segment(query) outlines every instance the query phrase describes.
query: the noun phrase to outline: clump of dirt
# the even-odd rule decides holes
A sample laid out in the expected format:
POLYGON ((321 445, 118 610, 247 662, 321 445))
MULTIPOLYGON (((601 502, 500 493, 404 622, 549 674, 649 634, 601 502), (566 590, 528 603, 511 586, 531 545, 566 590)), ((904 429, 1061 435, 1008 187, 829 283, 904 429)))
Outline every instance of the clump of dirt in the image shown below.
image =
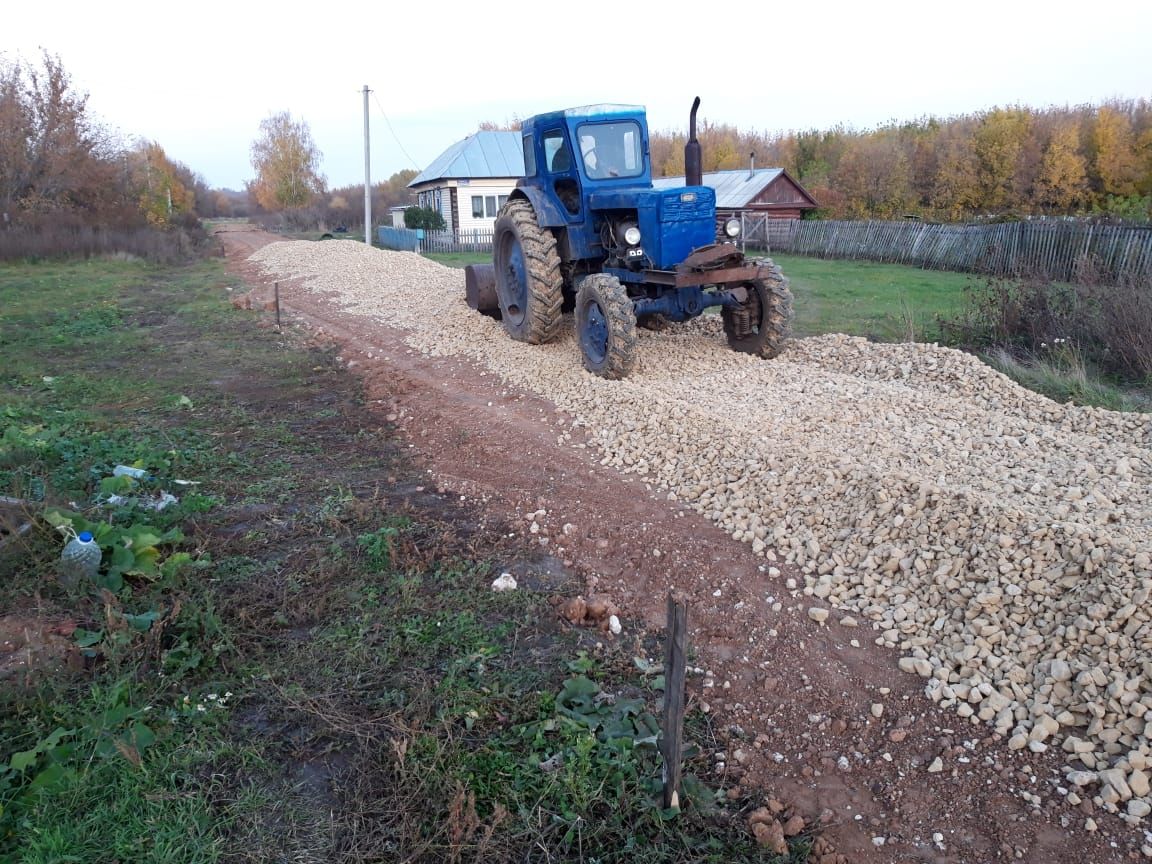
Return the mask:
POLYGON ((76 628, 75 622, 69 619, 51 620, 23 615, 7 615, 0 618, 0 680, 27 684, 38 672, 54 673, 64 669, 77 667, 81 660, 71 637, 76 628))

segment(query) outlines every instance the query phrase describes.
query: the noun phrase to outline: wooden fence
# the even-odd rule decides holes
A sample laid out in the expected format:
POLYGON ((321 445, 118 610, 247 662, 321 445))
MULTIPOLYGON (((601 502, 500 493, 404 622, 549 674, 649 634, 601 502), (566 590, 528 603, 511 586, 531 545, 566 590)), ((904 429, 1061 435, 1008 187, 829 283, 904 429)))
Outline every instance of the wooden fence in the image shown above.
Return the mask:
POLYGON ((474 229, 455 232, 450 230, 442 231, 426 231, 420 242, 420 252, 425 253, 483 253, 493 251, 494 230, 484 230, 474 229))
POLYGON ((1128 278, 1152 282, 1152 227, 1108 225, 1068 220, 1037 220, 992 224, 932 224, 915 221, 877 222, 777 220, 756 216, 745 216, 745 245, 776 251, 825 258, 846 258, 906 264, 926 268, 980 273, 1009 277, 1035 275, 1069 282, 1090 275, 1095 279, 1112 285, 1128 278))
MULTIPOLYGON (((1152 284, 1152 227, 1109 225, 1080 221, 1050 219, 991 224, 939 224, 914 221, 857 221, 783 220, 756 215, 743 216, 745 246, 814 257, 857 259, 1008 277, 1036 275, 1064 282, 1089 277, 1111 285, 1132 278, 1152 284)), ((412 231, 405 229, 388 229, 380 228, 381 241, 386 247, 417 250, 423 253, 491 253, 493 246, 493 230, 439 231, 412 231)))

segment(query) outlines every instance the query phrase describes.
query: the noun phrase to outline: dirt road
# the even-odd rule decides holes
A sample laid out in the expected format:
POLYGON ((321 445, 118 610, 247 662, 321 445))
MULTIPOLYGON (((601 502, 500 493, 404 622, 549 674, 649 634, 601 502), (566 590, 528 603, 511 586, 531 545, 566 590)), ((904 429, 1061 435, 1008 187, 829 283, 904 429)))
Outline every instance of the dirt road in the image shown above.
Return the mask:
MULTIPOLYGON (((1004 735, 934 705, 924 694, 924 679, 899 670, 899 652, 875 642, 878 632, 836 612, 822 625, 808 615, 815 598, 802 592, 816 571, 793 553, 774 561, 752 551, 752 532, 738 541, 717 517, 708 518, 630 463, 614 467, 591 438, 601 431, 465 356, 417 349, 404 330, 380 323, 332 293, 310 288, 286 275, 279 286, 287 322, 342 344, 342 358, 365 380, 370 397, 379 403, 381 419, 402 428, 435 484, 483 507, 529 542, 548 546, 557 562, 583 574, 589 590, 608 594, 623 609, 625 641, 662 624, 666 592, 675 591, 690 603, 690 638, 699 672, 689 678, 692 708, 712 712, 731 733, 730 746, 716 760, 716 785, 757 789, 794 802, 810 820, 821 816, 838 850, 853 861, 1138 861, 1145 834, 1086 800, 1074 808, 1057 789, 1064 775, 1058 750, 1007 749, 1004 735), (1100 828, 1085 830, 1089 818, 1100 828)), ((221 232, 231 266, 246 277, 258 307, 269 295, 271 275, 248 258, 277 237, 245 230, 221 232)), ((808 437, 817 438, 828 418, 809 417, 808 437)), ((774 415, 770 404, 759 417, 734 419, 764 425, 774 415)), ((709 357, 685 358, 707 373, 709 357)), ((787 434, 805 435, 799 423, 787 434)))

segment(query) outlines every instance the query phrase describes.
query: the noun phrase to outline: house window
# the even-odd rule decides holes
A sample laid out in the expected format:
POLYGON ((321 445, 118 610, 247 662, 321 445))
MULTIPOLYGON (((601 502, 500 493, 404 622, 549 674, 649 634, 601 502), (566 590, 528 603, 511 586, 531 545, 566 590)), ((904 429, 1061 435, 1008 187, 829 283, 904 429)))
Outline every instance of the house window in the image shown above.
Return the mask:
POLYGON ((483 196, 471 196, 472 208, 472 218, 483 218, 484 214, 483 200, 483 196))
POLYGON ((496 196, 485 196, 485 204, 486 216, 493 219, 496 215, 496 196))

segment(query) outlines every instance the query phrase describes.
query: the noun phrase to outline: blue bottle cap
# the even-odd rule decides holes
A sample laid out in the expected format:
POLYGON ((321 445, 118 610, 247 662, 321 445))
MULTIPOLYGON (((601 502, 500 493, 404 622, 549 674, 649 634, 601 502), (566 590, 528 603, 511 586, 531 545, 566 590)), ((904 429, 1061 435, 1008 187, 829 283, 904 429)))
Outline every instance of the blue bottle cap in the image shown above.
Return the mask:
POLYGON ((90 532, 86 531, 78 533, 78 538, 81 542, 86 543, 92 542, 93 536, 90 532))

